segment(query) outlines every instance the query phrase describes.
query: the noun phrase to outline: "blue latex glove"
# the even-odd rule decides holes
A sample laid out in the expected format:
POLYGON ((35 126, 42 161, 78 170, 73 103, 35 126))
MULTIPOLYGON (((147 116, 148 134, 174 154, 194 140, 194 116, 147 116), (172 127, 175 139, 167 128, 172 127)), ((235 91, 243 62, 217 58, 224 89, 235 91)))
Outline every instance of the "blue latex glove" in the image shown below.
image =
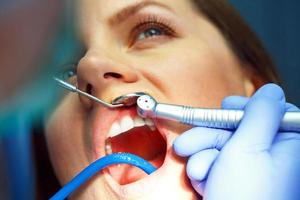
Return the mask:
POLYGON ((176 153, 181 156, 190 156, 187 165, 187 173, 195 190, 206 199, 213 200, 300 200, 300 134, 290 132, 278 133, 279 125, 285 111, 300 110, 291 104, 286 104, 284 94, 281 88, 273 84, 268 84, 259 89, 250 99, 243 97, 239 97, 235 96, 227 98, 222 102, 222 107, 228 109, 242 109, 246 112, 237 130, 233 132, 220 129, 215 129, 199 127, 194 128, 184 133, 176 139, 173 146, 176 153))

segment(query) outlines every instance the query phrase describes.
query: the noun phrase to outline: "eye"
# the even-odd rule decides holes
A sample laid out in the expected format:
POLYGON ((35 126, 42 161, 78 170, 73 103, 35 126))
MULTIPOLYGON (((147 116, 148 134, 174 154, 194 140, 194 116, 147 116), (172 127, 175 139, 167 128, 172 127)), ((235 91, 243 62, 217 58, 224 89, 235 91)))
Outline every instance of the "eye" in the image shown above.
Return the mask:
POLYGON ((159 39, 166 38, 164 39, 175 37, 175 34, 176 35, 174 30, 170 24, 170 22, 165 19, 161 18, 158 18, 158 16, 149 16, 145 18, 147 19, 141 19, 134 27, 131 32, 130 46, 134 45, 136 43, 146 42, 146 41, 151 39, 153 42, 153 39, 158 38, 156 39, 161 38, 159 39))
POLYGON ((143 32, 139 34, 137 40, 141 40, 146 39, 150 37, 158 36, 163 34, 163 31, 158 28, 150 28, 148 29, 143 32))
POLYGON ((62 65, 62 70, 57 73, 58 78, 59 78, 65 81, 74 85, 78 84, 77 83, 77 64, 68 64, 63 66, 62 65))

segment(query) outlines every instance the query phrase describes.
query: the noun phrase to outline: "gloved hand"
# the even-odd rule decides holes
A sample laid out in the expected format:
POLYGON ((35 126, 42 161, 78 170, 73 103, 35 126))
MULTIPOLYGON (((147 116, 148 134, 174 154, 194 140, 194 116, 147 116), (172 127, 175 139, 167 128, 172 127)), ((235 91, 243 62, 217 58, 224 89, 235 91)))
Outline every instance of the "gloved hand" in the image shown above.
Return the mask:
POLYGON ((208 200, 300 200, 300 134, 291 132, 278 133, 279 125, 285 111, 300 110, 291 104, 286 104, 284 94, 281 88, 274 84, 268 84, 259 89, 249 100, 248 98, 235 96, 227 98, 222 102, 222 107, 228 109, 243 109, 245 113, 243 118, 238 128, 233 132, 225 130, 199 127, 193 128, 184 133, 176 139, 173 145, 175 152, 181 156, 190 156, 187 165, 187 174, 190 179, 195 190, 208 200))

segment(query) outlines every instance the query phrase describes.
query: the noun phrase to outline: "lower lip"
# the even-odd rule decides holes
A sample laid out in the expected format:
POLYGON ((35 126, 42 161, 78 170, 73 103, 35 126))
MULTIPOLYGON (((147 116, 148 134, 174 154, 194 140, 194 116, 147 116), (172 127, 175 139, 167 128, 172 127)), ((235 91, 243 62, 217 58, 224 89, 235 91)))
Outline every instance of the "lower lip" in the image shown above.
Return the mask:
POLYGON ((172 155, 170 138, 167 137, 167 134, 163 134, 166 136, 167 147, 167 151, 163 165, 157 170, 150 175, 142 179, 132 183, 124 185, 120 185, 116 180, 114 180, 110 174, 108 169, 103 170, 103 173, 107 184, 110 189, 118 196, 122 198, 137 198, 149 194, 157 187, 159 180, 163 178, 168 170, 168 167, 171 160, 171 153, 172 155))

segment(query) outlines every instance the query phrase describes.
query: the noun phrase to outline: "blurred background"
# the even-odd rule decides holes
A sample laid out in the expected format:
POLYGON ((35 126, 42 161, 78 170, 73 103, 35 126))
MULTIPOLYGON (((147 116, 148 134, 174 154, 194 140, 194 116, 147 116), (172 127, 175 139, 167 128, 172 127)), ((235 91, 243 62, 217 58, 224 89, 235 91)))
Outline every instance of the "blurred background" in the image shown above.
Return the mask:
POLYGON ((300 15, 300 1, 296 0, 250 0, 229 0, 240 12, 241 14, 256 32, 260 38, 261 38, 276 64, 280 75, 283 81, 283 85, 290 102, 300 106, 300 37, 300 21, 299 23, 300 15))
MULTIPOLYGON (((48 179, 53 173, 48 158, 41 126, 44 114, 53 104, 57 96, 54 89, 56 87, 51 78, 57 67, 65 62, 72 61, 79 51, 73 24, 72 7, 75 1, 47 0, 0 0, 0 199, 48 199, 59 187, 57 181, 48 179)), ((300 16, 300 1, 296 0, 230 0, 263 41, 277 65, 289 102, 300 105, 300 55, 300 24, 298 20, 300 16)))

